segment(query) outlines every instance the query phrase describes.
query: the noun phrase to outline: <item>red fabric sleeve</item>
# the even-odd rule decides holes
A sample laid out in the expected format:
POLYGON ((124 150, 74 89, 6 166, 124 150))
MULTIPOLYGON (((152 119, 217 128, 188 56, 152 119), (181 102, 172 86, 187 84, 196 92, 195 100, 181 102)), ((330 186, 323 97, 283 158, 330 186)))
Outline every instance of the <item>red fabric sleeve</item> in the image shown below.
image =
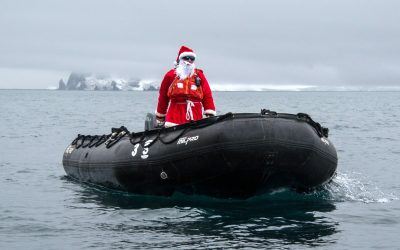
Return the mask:
POLYGON ((174 70, 171 70, 166 73, 162 82, 161 83, 159 92, 158 103, 156 111, 158 114, 159 115, 165 116, 167 112, 169 102, 169 98, 167 95, 169 87, 173 81, 173 80, 175 77, 175 75, 174 70))
POLYGON ((216 111, 211 89, 208 82, 202 70, 198 70, 198 72, 197 72, 201 80, 201 83, 203 91, 203 98, 202 103, 205 111, 206 110, 211 110, 216 111))

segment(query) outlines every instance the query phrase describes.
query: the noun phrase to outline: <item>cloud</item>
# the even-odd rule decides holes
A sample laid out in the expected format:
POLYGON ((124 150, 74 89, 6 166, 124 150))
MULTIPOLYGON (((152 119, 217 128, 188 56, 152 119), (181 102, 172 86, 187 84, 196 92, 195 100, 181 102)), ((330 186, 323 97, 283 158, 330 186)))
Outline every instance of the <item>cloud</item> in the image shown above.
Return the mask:
MULTIPOLYGON (((186 44, 194 48, 198 55, 198 64, 212 81, 233 83, 237 82, 311 85, 400 85, 400 47, 400 31, 397 26, 400 21, 398 13, 400 2, 394 0, 384 1, 335 1, 319 0, 301 1, 293 0, 259 1, 229 0, 193 2, 180 0, 176 1, 107 1, 103 0, 67 1, 56 0, 22 1, 2 0, 0 11, 0 28, 2 35, 0 42, 0 68, 30 72, 37 76, 33 82, 19 81, 19 74, 12 80, 27 88, 46 87, 38 79, 47 72, 64 72, 77 71, 106 73, 147 78, 160 78, 172 64, 180 44, 186 44)), ((9 88, 10 74, 6 82, 0 74, 0 88, 9 88)))
POLYGON ((11 68, 0 68, 0 87, 11 89, 30 89, 43 88, 48 89, 58 85, 58 80, 63 77, 64 78, 68 77, 68 72, 64 71, 45 70, 33 69, 11 68), (35 82, 37 84, 31 84, 35 82))

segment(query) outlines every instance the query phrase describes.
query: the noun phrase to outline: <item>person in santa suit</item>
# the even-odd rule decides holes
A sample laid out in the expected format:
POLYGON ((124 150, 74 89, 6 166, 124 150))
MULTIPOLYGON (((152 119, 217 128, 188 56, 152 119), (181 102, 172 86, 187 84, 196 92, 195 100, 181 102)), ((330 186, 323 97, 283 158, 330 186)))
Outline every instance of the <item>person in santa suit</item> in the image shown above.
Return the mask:
POLYGON ((193 50, 185 46, 182 46, 179 51, 175 64, 175 68, 168 71, 165 75, 160 87, 157 108, 155 113, 158 124, 164 123, 165 128, 185 123, 202 119, 202 118, 216 115, 215 106, 210 87, 208 82, 202 70, 197 68, 195 64, 196 55, 193 50))

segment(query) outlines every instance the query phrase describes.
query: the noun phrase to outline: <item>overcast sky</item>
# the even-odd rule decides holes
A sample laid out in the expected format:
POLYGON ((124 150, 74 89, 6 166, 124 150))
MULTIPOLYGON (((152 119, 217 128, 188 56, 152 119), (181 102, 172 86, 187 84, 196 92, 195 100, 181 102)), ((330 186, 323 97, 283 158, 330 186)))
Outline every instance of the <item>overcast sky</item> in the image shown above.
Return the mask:
POLYGON ((66 78, 71 71, 103 73, 124 77, 159 79, 171 67, 180 46, 184 44, 194 49, 198 56, 197 65, 204 70, 211 83, 239 83, 260 84, 334 86, 400 86, 400 0, 362 0, 358 1, 344 0, 282 0, 264 1, 204 0, 200 1, 146 0, 137 1, 131 0, 40 0, 34 1, 0 0, 0 88, 44 88, 57 85, 60 78, 66 78))

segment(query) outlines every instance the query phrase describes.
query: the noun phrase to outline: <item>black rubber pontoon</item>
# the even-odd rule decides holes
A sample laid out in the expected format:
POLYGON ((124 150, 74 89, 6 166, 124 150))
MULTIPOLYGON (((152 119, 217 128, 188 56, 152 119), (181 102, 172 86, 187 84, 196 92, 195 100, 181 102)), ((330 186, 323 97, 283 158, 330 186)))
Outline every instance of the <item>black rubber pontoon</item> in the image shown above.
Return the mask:
POLYGON ((305 114, 282 114, 263 109, 261 113, 246 113, 234 114, 230 113, 170 128, 152 128, 153 120, 148 116, 146 120, 146 131, 138 133, 131 133, 124 127, 113 129, 112 134, 100 136, 86 136, 80 135, 67 147, 63 157, 63 166, 68 175, 81 181, 93 183, 138 194, 170 196, 175 192, 205 195, 222 198, 238 198, 242 199, 268 192, 278 188, 286 187, 301 191, 311 190, 331 180, 337 168, 337 156, 335 148, 328 139, 328 130, 322 127, 305 114))

